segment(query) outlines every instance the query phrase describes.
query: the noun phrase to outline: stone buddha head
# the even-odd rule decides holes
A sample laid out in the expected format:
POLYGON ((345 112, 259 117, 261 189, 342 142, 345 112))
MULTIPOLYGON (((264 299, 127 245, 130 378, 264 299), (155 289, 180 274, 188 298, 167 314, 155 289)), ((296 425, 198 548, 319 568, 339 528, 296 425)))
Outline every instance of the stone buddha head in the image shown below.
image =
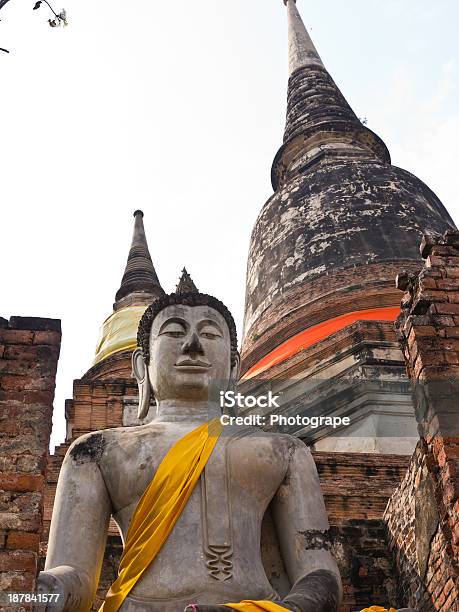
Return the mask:
POLYGON ((152 391, 157 402, 167 401, 187 402, 209 402, 210 386, 214 383, 225 392, 239 376, 240 360, 237 348, 237 337, 235 324, 232 315, 223 303, 208 294, 200 294, 185 271, 175 293, 160 298, 148 307, 139 323, 138 338, 139 348, 134 351, 132 359, 133 371, 139 386, 139 419, 145 418, 148 412, 152 391))

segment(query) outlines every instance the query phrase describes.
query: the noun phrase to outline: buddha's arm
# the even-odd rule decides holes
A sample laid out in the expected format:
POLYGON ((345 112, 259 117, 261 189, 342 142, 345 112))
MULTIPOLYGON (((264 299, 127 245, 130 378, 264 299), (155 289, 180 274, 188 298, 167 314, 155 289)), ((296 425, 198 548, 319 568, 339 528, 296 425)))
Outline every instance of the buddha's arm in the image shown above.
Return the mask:
POLYGON ((104 553, 108 524, 111 512, 111 503, 94 453, 87 452, 89 437, 84 438, 76 441, 67 454, 60 473, 51 524, 45 571, 40 573, 38 587, 43 592, 59 593, 58 609, 81 611, 90 609, 96 591, 104 553))
POLYGON ((342 587, 337 565, 329 550, 330 546, 328 536, 329 524, 315 464, 308 448, 298 440, 292 439, 292 448, 286 475, 272 503, 273 516, 287 573, 293 587, 284 601, 291 608, 300 612, 337 612, 342 596, 342 587))

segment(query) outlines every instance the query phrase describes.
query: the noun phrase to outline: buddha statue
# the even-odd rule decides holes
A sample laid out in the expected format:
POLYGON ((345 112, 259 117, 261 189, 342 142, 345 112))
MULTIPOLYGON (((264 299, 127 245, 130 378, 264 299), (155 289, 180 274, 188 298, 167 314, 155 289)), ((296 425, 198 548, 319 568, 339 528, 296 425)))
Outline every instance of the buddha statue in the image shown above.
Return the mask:
POLYGON ((327 517, 315 464, 309 450, 300 440, 285 434, 264 432, 256 428, 234 426, 207 433, 198 453, 193 455, 187 445, 197 431, 210 430, 209 420, 217 427, 220 419, 211 420, 220 409, 210 388, 217 383, 225 391, 237 382, 239 370, 236 329, 231 313, 218 299, 202 293, 188 280, 173 294, 159 298, 147 309, 139 325, 139 348, 132 354, 133 371, 139 386, 139 418, 145 418, 154 395, 157 412, 149 424, 92 432, 74 441, 64 460, 58 483, 45 568, 39 577, 39 590, 61 595, 52 610, 90 610, 95 596, 102 564, 110 516, 117 522, 125 547, 118 580, 112 586, 102 609, 107 612, 120 609, 124 612, 227 612, 231 610, 289 610, 297 612, 336 612, 340 605, 342 589, 338 567, 330 551, 327 517), (262 559, 260 543, 263 519, 268 512, 289 586, 282 595, 269 580, 262 559), (174 520, 162 519, 152 532, 152 508, 164 509, 174 505, 174 520), (188 459, 193 467, 194 484, 176 485, 188 459), (262 602, 255 609, 245 602, 262 602), (213 439, 211 451, 206 445, 213 439))

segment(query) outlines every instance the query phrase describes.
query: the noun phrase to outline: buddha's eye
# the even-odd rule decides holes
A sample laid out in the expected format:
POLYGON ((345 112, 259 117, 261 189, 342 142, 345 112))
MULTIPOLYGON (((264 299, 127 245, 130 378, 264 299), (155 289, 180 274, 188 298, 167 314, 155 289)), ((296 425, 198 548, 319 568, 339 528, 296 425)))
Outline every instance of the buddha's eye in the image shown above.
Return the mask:
POLYGON ((165 335, 169 337, 176 338, 180 338, 185 336, 185 330, 180 324, 175 322, 172 322, 168 324, 161 330, 160 335, 165 335))
POLYGON ((212 327, 206 327, 201 330, 200 335, 202 337, 208 339, 212 339, 218 338, 222 337, 218 330, 212 327))

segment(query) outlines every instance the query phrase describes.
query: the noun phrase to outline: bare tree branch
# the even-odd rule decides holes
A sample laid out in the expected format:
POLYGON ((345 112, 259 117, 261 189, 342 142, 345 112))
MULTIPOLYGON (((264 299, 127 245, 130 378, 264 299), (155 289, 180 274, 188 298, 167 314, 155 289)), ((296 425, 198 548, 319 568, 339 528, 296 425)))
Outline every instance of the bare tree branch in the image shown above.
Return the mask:
MULTIPOLYGON (((33 10, 38 10, 43 2, 47 5, 53 14, 55 19, 48 19, 49 25, 54 28, 62 25, 67 26, 68 23, 65 9, 62 9, 60 13, 56 13, 48 0, 37 0, 34 5, 33 10)), ((4 7, 9 0, 0 0, 0 10, 4 7)), ((0 47, 0 51, 8 53, 10 52, 8 50, 0 47)))

